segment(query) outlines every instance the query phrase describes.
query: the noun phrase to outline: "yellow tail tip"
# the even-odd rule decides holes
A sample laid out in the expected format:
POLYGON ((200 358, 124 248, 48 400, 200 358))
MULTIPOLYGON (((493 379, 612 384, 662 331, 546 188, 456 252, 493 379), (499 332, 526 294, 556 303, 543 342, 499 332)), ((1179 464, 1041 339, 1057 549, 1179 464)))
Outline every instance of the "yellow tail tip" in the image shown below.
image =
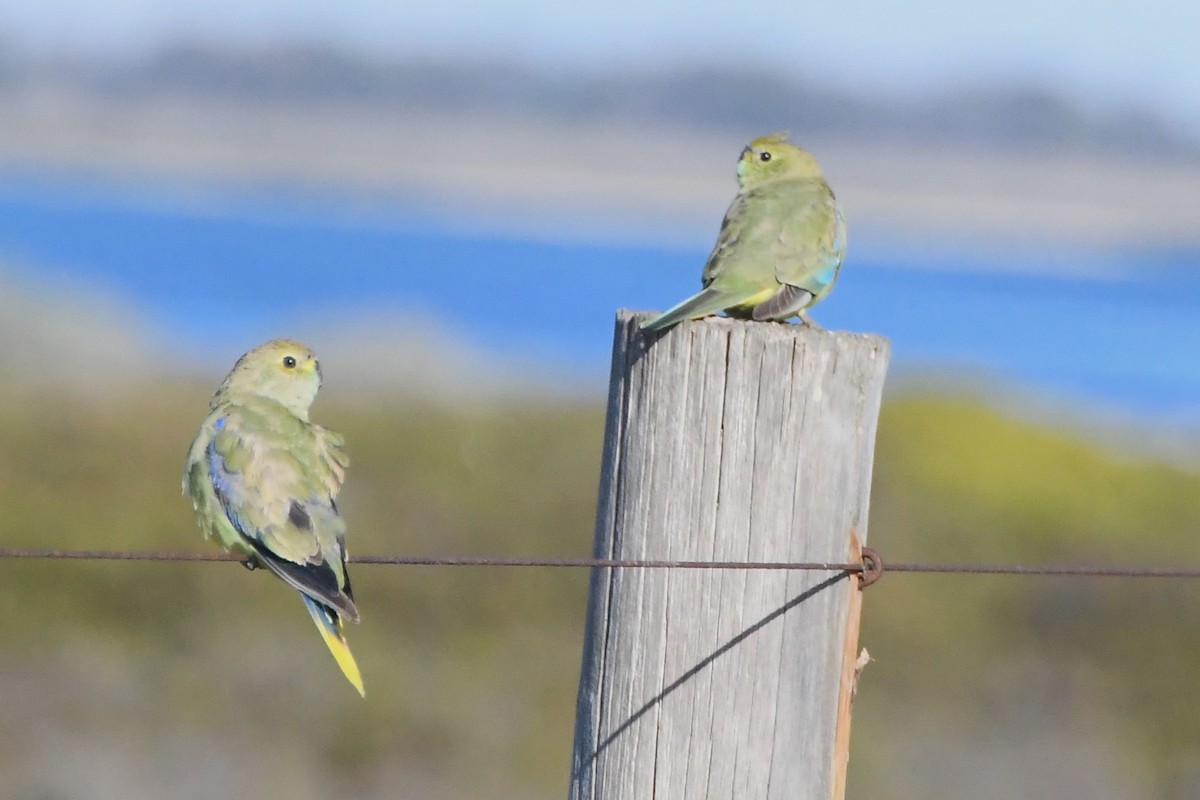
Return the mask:
POLYGON ((325 643, 344 675, 364 699, 365 692, 359 668, 342 634, 342 620, 330 609, 302 594, 303 599, 325 643))
POLYGON ((350 650, 345 640, 322 626, 320 630, 323 638, 327 646, 344 675, 361 696, 365 698, 365 691, 360 671, 355 659, 350 650))

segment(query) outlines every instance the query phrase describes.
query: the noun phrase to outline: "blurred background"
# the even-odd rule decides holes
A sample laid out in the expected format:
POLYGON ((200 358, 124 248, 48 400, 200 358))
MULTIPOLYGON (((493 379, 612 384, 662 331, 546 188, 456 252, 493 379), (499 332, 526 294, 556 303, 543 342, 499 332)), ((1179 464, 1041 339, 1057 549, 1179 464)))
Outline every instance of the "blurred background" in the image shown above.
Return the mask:
MULTIPOLYGON (((354 462, 343 500, 355 553, 573 555, 590 553, 613 311, 664 308, 692 292, 734 187, 734 162, 747 140, 782 129, 818 155, 849 219, 849 253, 838 288, 813 316, 826 327, 886 334, 896 350, 878 448, 870 541, 892 560, 1194 564, 1200 527, 1200 224, 1199 6, 1166 0, 791 3, 551 2, 547 0, 323 3, 46 0, 0 9, 0 546, 203 549, 177 476, 212 389, 243 350, 277 335, 301 337, 321 355, 327 381, 314 418, 346 434, 354 462)), ((365 703, 343 682, 291 591, 229 564, 0 563, 0 797, 24 800, 113 797, 554 798, 566 792, 587 573, 357 567, 354 580, 365 622, 349 633, 368 685, 365 703)), ((873 656, 857 700, 849 797, 1200 798, 1200 587, 1181 582, 895 576, 866 595, 863 641, 873 656)))

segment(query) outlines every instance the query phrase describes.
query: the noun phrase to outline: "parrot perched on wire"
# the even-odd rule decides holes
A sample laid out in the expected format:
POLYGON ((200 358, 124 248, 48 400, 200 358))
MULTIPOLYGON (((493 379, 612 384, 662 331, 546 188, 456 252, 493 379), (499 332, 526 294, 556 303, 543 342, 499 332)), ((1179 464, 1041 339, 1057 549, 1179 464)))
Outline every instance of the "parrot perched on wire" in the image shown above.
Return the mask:
POLYGON ((838 204, 813 155, 787 142, 785 133, 755 139, 742 151, 737 168, 739 191, 726 212, 719 235, 702 274, 702 291, 643 324, 643 329, 665 329, 680 322, 724 311, 733 316, 762 320, 786 320, 796 315, 806 324, 817 327, 804 312, 827 295, 838 277, 846 246, 845 223, 838 204))
POLYGON ((325 642, 349 682, 365 697, 360 671, 343 635, 343 620, 359 620, 346 566, 345 524, 335 503, 349 463, 342 436, 309 421, 309 409, 322 383, 318 360, 303 343, 279 338, 243 354, 215 392, 207 415, 186 457, 182 488, 191 498, 199 527, 207 538, 214 538, 227 550, 245 556, 247 567, 265 566, 299 592, 325 642))

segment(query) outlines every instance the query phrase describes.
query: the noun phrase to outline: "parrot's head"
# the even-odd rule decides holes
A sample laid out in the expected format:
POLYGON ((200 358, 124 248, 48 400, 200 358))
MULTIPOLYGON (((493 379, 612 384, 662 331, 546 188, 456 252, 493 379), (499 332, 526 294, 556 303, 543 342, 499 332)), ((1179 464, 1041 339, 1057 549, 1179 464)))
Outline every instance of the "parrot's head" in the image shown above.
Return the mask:
POLYGON ((816 159, 808 152, 786 141, 787 132, 757 138, 745 147, 740 157, 737 168, 739 186, 749 188, 779 179, 821 179, 821 171, 816 159))
POLYGON ((275 339, 249 351, 240 358, 217 391, 214 402, 233 396, 254 396, 274 400, 302 419, 307 419, 308 411, 316 396, 321 384, 320 364, 310 349, 298 341, 287 339, 275 339))

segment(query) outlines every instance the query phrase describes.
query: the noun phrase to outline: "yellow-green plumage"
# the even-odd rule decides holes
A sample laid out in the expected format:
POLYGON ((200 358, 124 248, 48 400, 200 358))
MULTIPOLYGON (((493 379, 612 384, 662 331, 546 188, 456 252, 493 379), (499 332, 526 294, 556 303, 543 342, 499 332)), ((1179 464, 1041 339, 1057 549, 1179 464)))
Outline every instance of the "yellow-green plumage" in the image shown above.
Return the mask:
POLYGON ((702 273, 702 291, 644 324, 647 329, 664 329, 682 321, 724 311, 731 315, 759 320, 785 320, 796 315, 811 325, 804 312, 830 292, 839 274, 845 251, 845 223, 835 198, 812 154, 787 142, 782 134, 758 138, 744 149, 738 164, 739 192, 726 212, 718 238, 702 273))
POLYGON ((345 526, 335 502, 348 466, 343 437, 309 421, 307 414, 321 384, 319 365, 311 351, 298 341, 275 339, 243 355, 213 396, 209 412, 188 453, 183 476, 183 489, 191 498, 199 526, 207 538, 215 538, 225 549, 247 556, 247 563, 267 567, 300 592, 313 619, 347 679, 363 694, 361 675, 342 634, 343 619, 359 620, 345 563, 345 526))

